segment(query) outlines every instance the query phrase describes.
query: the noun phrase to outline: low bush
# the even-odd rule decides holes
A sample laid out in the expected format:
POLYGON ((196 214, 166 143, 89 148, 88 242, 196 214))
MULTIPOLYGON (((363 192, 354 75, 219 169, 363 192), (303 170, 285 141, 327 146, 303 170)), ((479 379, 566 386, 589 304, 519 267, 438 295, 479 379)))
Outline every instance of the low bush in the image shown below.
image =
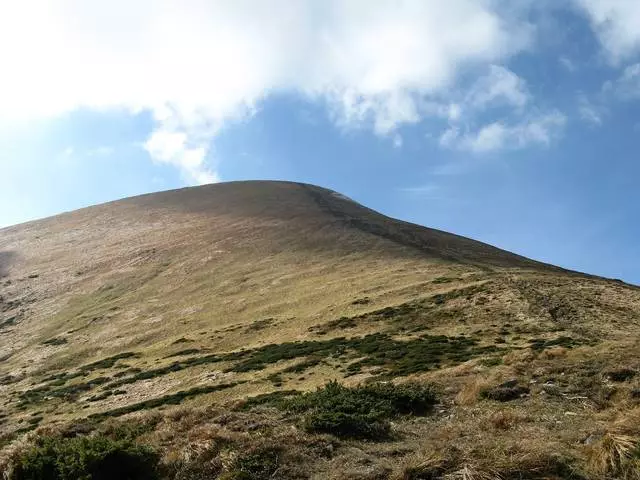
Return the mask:
POLYGON ((153 480, 159 478, 158 471, 159 456, 151 448, 126 441, 118 441, 101 437, 78 437, 74 438, 42 437, 38 438, 33 446, 24 452, 16 459, 13 471, 8 475, 9 480, 108 480, 113 479, 144 480, 153 480))
POLYGON ((341 437, 380 439, 387 437, 390 431, 389 419, 402 415, 423 415, 429 412, 436 402, 435 392, 432 386, 413 383, 394 385, 390 383, 379 383, 354 387, 348 387, 333 381, 313 392, 301 395, 273 397, 273 405, 291 412, 303 414, 303 427, 310 432, 328 433, 341 437))

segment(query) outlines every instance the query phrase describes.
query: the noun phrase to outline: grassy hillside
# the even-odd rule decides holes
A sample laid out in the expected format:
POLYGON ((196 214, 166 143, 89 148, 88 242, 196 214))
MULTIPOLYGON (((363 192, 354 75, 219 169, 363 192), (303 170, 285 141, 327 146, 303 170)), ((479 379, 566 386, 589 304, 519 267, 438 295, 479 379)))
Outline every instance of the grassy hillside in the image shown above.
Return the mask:
POLYGON ((0 465, 11 478, 38 478, 19 468, 20 461, 43 464, 42 458, 73 458, 88 449, 98 459, 122 454, 152 478, 408 478, 639 478, 640 402, 640 289, 618 282, 564 271, 465 238, 387 218, 336 193, 314 186, 282 182, 235 182, 135 197, 0 230, 0 465))

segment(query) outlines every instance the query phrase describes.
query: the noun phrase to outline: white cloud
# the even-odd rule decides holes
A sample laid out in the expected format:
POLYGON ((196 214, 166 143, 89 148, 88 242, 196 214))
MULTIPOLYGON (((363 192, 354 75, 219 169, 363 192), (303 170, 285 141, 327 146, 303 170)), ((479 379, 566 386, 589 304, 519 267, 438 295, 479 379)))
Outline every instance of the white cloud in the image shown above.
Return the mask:
POLYGON ((566 117, 557 110, 546 114, 523 119, 515 123, 501 122, 494 122, 483 126, 477 130, 463 133, 456 129, 454 134, 451 128, 444 133, 440 140, 442 145, 448 147, 480 154, 507 149, 519 149, 534 145, 548 146, 559 134, 566 123, 566 117))
POLYGON ((622 99, 636 99, 640 98, 640 63, 636 63, 625 68, 619 78, 614 81, 609 81, 604 84, 603 89, 606 94, 610 92, 622 99))
POLYGON ((587 12, 593 28, 612 62, 618 62, 635 54, 640 50, 640 3, 636 0, 574 0, 587 12))
POLYGON ((145 150, 158 162, 170 164, 180 167, 185 181, 191 184, 203 184, 215 182, 219 180, 214 172, 206 166, 205 161, 208 152, 206 147, 201 142, 190 145, 188 133, 159 129, 153 132, 151 136, 144 145, 145 150))
MULTIPOLYGON (((428 98, 447 94, 461 69, 501 62, 526 46, 533 30, 528 24, 499 11, 502 0, 380 0, 372 4, 369 0, 309 0, 257 2, 250 0, 147 0, 102 2, 95 0, 25 0, 0 2, 0 117, 11 119, 58 116, 78 108, 144 110, 152 111, 157 127, 145 146, 156 160, 178 166, 190 183, 216 180, 209 156, 211 140, 227 122, 241 121, 254 113, 263 99, 272 93, 294 91, 327 103, 336 122, 344 127, 365 126, 382 135, 390 135, 399 125, 416 123, 432 113, 428 98)), ((501 98, 512 104, 523 104, 518 82, 496 66, 499 86, 478 102, 501 98)))
POLYGON ((581 93, 578 97, 578 112, 580 116, 581 120, 593 126, 598 126, 602 125, 603 121, 602 117, 603 111, 602 107, 597 106, 590 101, 588 97, 581 93))
POLYGON ((547 146, 552 140, 559 137, 566 122, 566 117, 557 110, 544 111, 533 104, 533 97, 529 91, 525 81, 513 72, 501 66, 491 65, 488 74, 479 78, 467 91, 462 100, 456 104, 456 115, 448 115, 449 126, 439 136, 439 145, 444 148, 468 151, 479 154, 509 149, 520 149, 537 145, 547 146), (496 116, 496 109, 502 108, 496 116))
POLYGON ((491 65, 489 72, 486 76, 480 78, 473 86, 467 96, 466 102, 475 108, 484 108, 493 104, 505 104, 517 107, 522 107, 529 101, 530 97, 525 81, 513 72, 501 66, 491 65))
POLYGON ((460 128, 455 126, 451 126, 442 133, 439 139, 439 142, 442 147, 449 148, 453 148, 458 140, 460 136, 460 128))

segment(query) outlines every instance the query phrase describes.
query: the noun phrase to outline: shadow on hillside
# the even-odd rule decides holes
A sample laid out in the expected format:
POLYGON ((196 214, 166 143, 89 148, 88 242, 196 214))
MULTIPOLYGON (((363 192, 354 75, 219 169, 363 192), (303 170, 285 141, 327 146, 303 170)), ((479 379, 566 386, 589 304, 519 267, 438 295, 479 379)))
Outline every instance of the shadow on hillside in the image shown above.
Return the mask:
POLYGON ((10 265, 11 265, 17 255, 13 252, 9 251, 0 251, 0 278, 8 275, 10 265))

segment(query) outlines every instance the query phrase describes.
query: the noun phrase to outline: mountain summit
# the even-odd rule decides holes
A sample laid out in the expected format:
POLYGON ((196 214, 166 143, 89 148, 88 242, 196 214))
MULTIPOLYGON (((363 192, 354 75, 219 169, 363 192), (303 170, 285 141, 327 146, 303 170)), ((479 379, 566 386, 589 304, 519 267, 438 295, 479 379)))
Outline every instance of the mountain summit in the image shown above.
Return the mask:
MULTIPOLYGON (((584 476, 628 474, 633 458, 617 456, 613 464, 591 465, 591 449, 605 456, 609 438, 633 438, 638 432, 618 426, 638 413, 640 290, 620 282, 584 275, 534 261, 467 238, 386 217, 335 192, 311 185, 285 182, 248 181, 217 184, 145 195, 100 205, 0 230, 0 393, 2 438, 6 444, 30 430, 63 429, 92 420, 90 428, 103 432, 106 419, 144 422, 148 439, 170 464, 173 452, 194 447, 190 435, 205 424, 226 439, 237 457, 243 449, 264 449, 260 439, 273 434, 282 444, 277 457, 283 473, 233 478, 424 478, 455 474, 466 464, 508 476, 538 471, 540 478, 562 477, 568 470, 584 476), (394 394, 423 384, 432 387, 439 406, 425 417, 405 406, 394 413, 375 404, 347 432, 387 432, 383 443, 343 443, 345 430, 323 417, 333 428, 315 429, 317 418, 298 418, 314 390, 320 399, 325 389, 333 388, 332 399, 357 391, 368 399, 381 394, 391 380, 394 394), (201 416, 202 425, 183 425, 174 411, 148 428, 150 415, 175 403, 201 416), (419 466, 430 462, 429 476, 408 476, 413 462, 419 466), (186 431, 185 438, 165 439, 161 429, 186 431), (395 419, 375 418, 375 429, 368 424, 375 410, 395 419), (313 466, 295 473, 301 461, 313 466)), ((240 468, 220 450, 210 458, 220 460, 218 474, 240 468)))

